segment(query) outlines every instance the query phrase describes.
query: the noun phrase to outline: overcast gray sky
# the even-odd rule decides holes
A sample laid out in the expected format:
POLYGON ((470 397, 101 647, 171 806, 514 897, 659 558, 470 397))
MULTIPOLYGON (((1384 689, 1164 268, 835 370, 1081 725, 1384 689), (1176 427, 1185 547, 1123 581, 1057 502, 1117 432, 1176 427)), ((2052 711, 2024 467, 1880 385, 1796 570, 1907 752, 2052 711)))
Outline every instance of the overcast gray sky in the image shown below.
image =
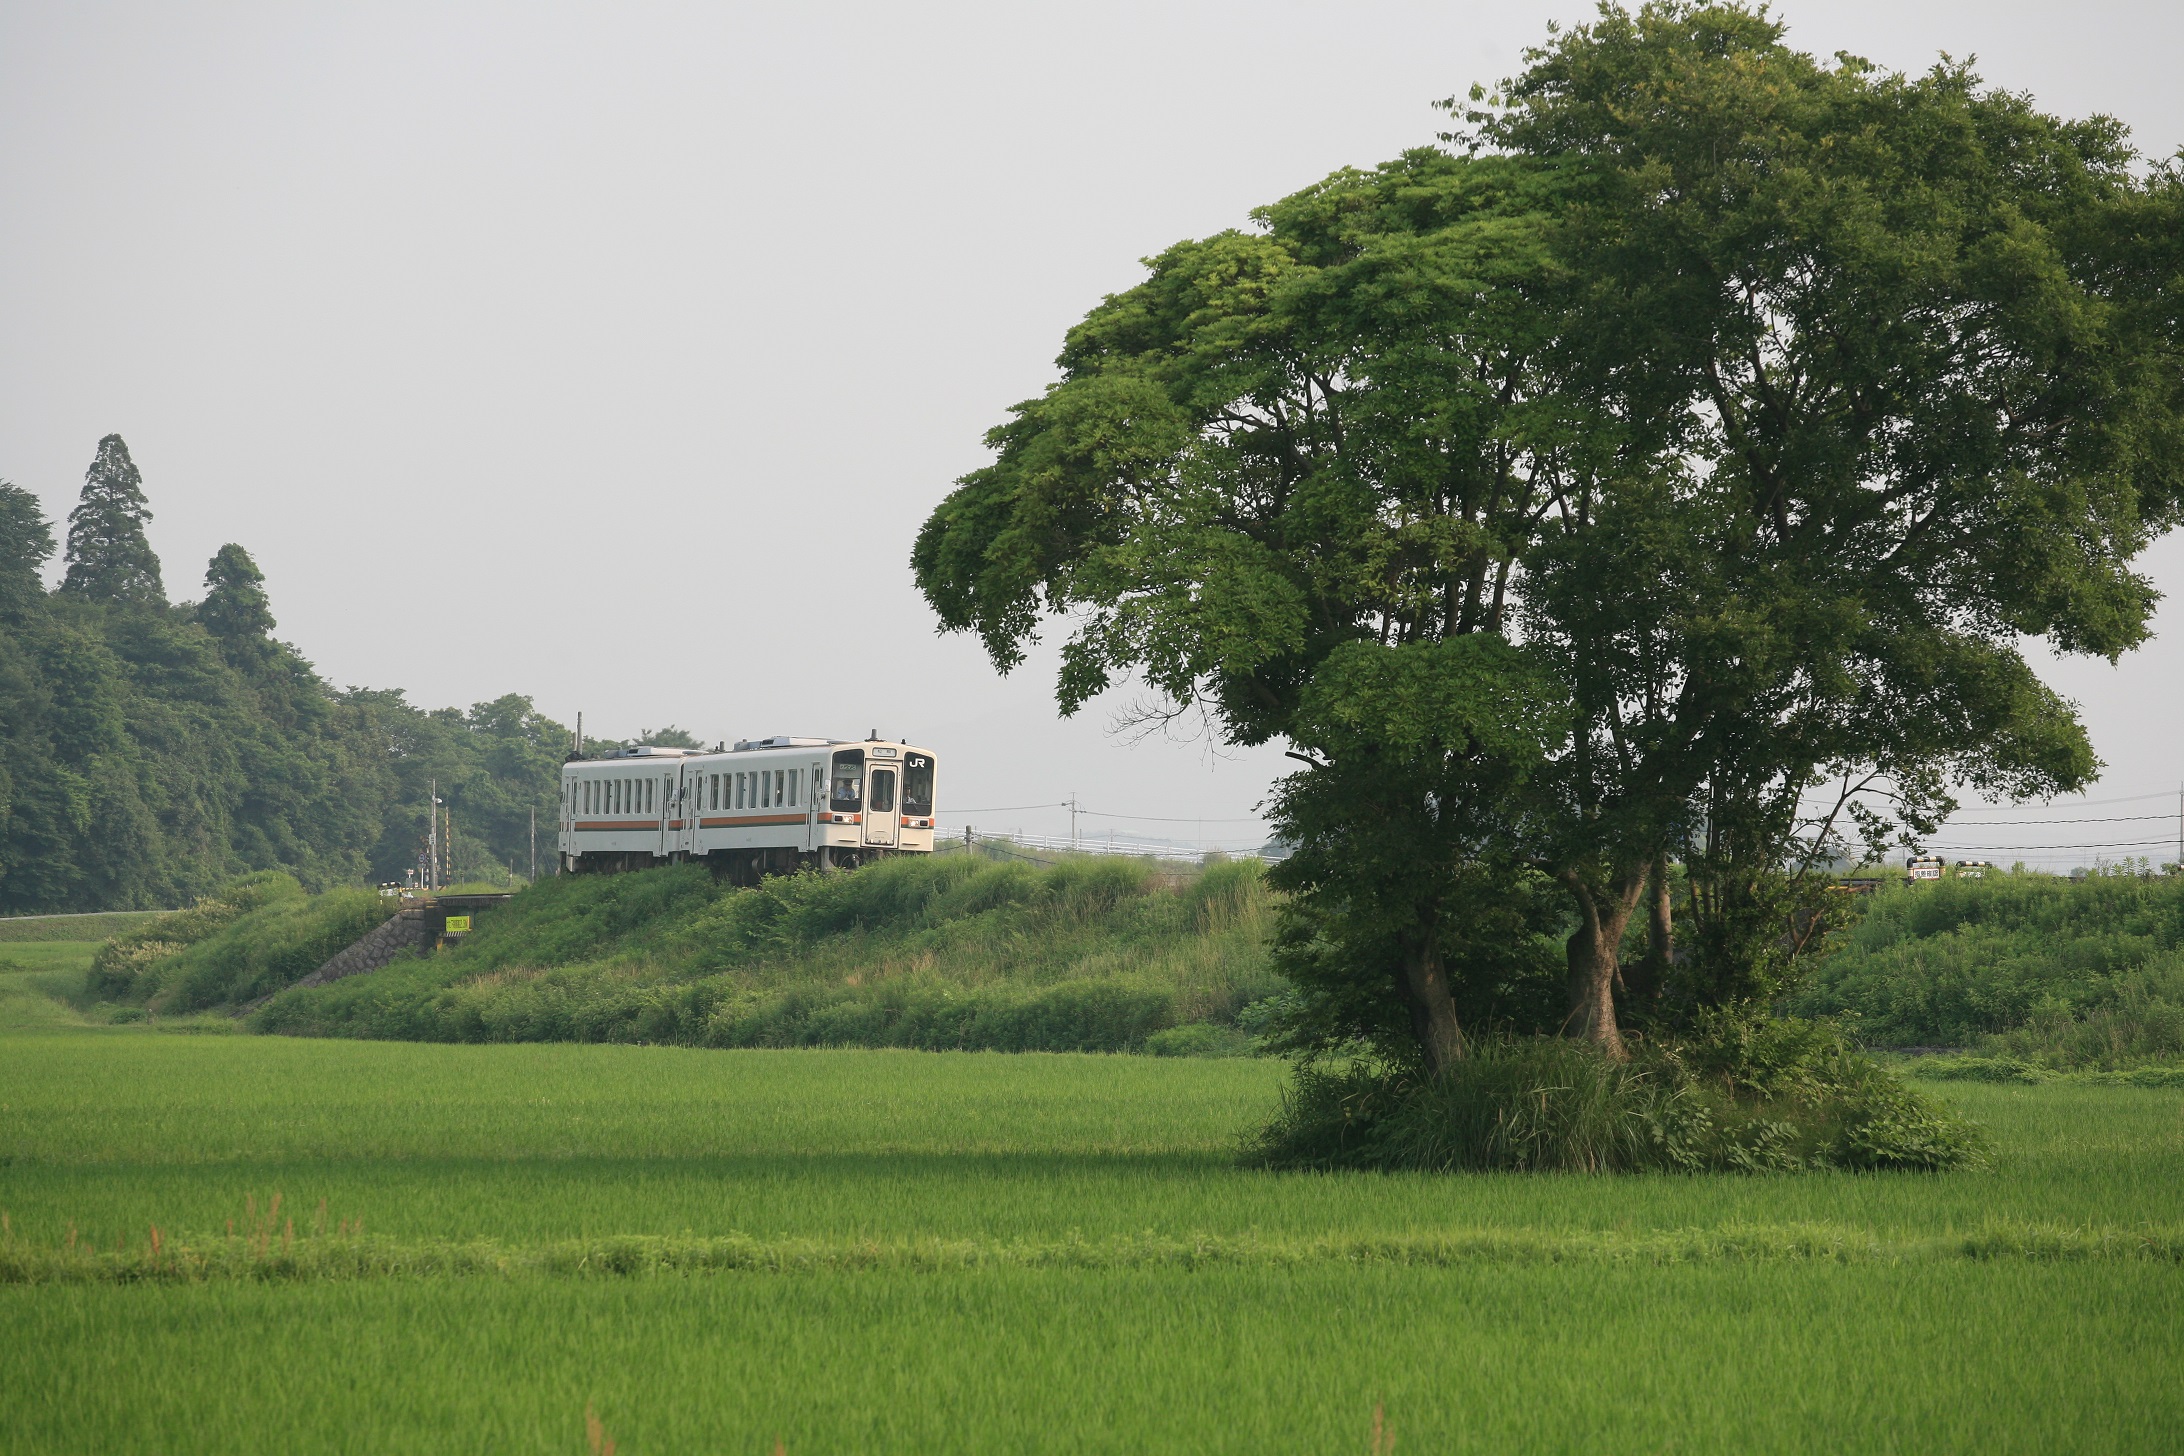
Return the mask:
MULTIPOLYGON (((100 435, 121 432, 143 472, 171 595, 191 598, 217 546, 239 540, 265 569, 281 629, 336 683, 402 688, 427 707, 525 692, 546 712, 616 736, 673 721, 707 737, 886 732, 935 747, 956 810, 1064 799, 1112 812, 1186 819, 1184 837, 1243 844, 1263 837, 1252 815, 1282 759, 1108 734, 1112 705, 1057 723, 1047 657, 1001 680, 969 640, 937 637, 905 565, 915 528, 956 477, 986 460, 981 433, 1048 381, 1064 329, 1168 242, 1218 230, 1341 165, 1379 162, 1442 128, 1432 101, 1511 73, 1550 19, 1583 20, 1582 4, 1276 3, 524 4, 10 5, 0 9, 0 467, 64 519, 100 435)), ((1783 6, 1795 44, 1915 70, 1948 50, 2061 113, 2111 112, 2157 155, 2184 144, 2183 27, 2175 4, 1798 2, 1783 6)), ((2184 545, 2167 541, 2147 561, 2169 597, 2159 640, 2122 666, 2058 664, 2050 679, 2082 703, 2110 773, 2090 799, 2175 791, 2184 772, 2184 545)), ((1029 811, 974 814, 987 827, 1057 830, 1067 815, 1029 811)))

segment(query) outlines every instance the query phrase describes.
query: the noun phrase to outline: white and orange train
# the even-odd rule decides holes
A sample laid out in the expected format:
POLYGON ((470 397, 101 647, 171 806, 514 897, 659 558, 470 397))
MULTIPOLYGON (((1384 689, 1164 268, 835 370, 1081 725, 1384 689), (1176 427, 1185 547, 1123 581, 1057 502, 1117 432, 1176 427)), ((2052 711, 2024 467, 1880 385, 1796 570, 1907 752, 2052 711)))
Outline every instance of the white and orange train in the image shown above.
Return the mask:
POLYGON ((861 864, 886 854, 933 850, 935 762, 932 752, 903 742, 777 737, 743 742, 719 751, 639 746, 600 757, 574 756, 563 765, 559 847, 566 872, 632 869, 671 862, 700 861, 741 882, 766 874, 861 864))

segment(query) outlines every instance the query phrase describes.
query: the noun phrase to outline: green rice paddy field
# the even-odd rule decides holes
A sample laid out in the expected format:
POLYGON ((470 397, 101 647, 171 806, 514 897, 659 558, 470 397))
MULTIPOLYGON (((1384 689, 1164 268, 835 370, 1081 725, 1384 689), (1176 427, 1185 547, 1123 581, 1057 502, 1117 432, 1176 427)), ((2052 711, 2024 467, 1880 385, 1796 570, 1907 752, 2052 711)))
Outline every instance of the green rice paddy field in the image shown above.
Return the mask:
POLYGON ((0 1451, 588 1451, 587 1406, 618 1451, 1371 1451, 1376 1408, 1397 1450, 2175 1450, 2184 1415, 2184 1090, 2126 1087, 1949 1085, 1993 1136, 1990 1166, 1956 1174, 1621 1178, 1269 1174, 1238 1167, 1237 1144, 1272 1108, 1283 1069, 1267 1061, 1088 1056, 361 1043, 85 1026, 47 996, 89 949, 7 943, 0 966, 0 1451))

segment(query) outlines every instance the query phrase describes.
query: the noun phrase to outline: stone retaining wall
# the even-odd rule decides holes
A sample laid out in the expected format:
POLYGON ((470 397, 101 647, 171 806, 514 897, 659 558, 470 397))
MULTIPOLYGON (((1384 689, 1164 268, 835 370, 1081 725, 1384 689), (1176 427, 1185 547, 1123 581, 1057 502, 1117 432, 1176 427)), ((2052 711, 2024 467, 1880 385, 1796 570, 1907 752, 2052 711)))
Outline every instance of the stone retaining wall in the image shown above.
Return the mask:
POLYGON ((409 909, 397 913, 374 930, 335 955, 317 970, 295 983, 300 986, 315 986, 380 969, 395 959, 428 947, 434 938, 434 928, 428 923, 426 911, 409 909))

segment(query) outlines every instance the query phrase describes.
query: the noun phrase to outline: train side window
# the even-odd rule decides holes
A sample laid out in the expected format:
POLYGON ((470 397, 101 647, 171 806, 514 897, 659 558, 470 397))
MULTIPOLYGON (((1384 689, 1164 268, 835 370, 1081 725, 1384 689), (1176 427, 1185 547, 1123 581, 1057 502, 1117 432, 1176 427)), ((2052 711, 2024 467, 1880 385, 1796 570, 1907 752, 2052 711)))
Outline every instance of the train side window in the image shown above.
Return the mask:
POLYGON ((773 773, 772 801, 777 806, 783 802, 784 780, 785 776, 784 771, 776 769, 773 773))
POLYGON ((787 775, 787 796, 786 803, 791 806, 795 806, 798 801, 798 782, 800 770, 790 769, 787 775))
POLYGON ((746 807, 748 774, 739 772, 735 777, 735 804, 738 809, 746 807))
POLYGON ((775 800, 771 784, 771 775, 762 770, 759 774, 759 795, 761 807, 772 807, 775 800))

